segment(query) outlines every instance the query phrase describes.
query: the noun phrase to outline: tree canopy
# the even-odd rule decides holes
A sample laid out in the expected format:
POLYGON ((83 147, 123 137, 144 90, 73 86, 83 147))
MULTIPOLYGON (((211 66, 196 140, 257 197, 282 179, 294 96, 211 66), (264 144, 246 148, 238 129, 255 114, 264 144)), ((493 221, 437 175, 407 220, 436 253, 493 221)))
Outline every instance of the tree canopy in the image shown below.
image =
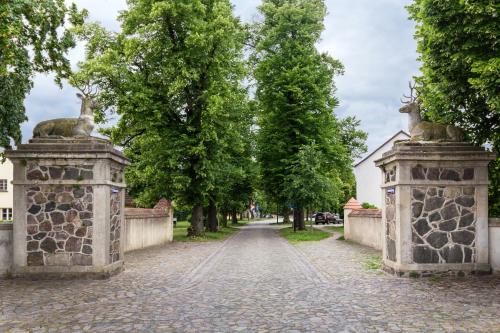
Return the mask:
POLYGON ((90 80, 100 88, 103 105, 114 108, 120 116, 119 124, 107 132, 116 143, 125 146, 125 152, 134 163, 127 173, 131 188, 143 203, 151 203, 165 195, 193 207, 191 232, 194 236, 203 234, 203 205, 213 204, 220 195, 219 190, 230 186, 220 181, 221 170, 228 170, 231 159, 227 152, 233 150, 242 152, 240 135, 246 132, 242 128, 249 111, 246 89, 241 85, 246 74, 243 52, 244 42, 247 35, 239 20, 234 17, 230 0, 171 0, 158 2, 149 0, 130 0, 128 9, 121 14, 122 33, 109 34, 97 25, 89 25, 79 32, 88 40, 87 58, 75 80, 90 80))
MULTIPOLYGON (((256 97, 260 107, 258 146, 258 158, 262 171, 261 180, 264 191, 282 205, 293 205, 299 213, 306 207, 318 204, 327 200, 340 200, 339 189, 344 188, 342 183, 352 177, 343 177, 344 173, 350 173, 353 156, 364 149, 363 140, 367 135, 355 129, 357 124, 354 119, 339 121, 333 112, 338 103, 334 95, 335 90, 334 77, 343 72, 342 64, 330 56, 317 50, 316 45, 324 28, 323 22, 326 15, 326 7, 323 0, 264 0, 259 9, 265 20, 257 26, 256 47, 254 58, 256 65, 254 73, 257 84, 256 97)), ((303 214, 299 228, 304 228, 303 214)))
POLYGON ((1 1, 0 6, 0 142, 0 147, 9 147, 12 139, 17 145, 21 140, 20 124, 26 120, 24 102, 33 86, 33 78, 36 73, 56 72, 56 83, 61 84, 61 79, 67 77, 71 71, 70 64, 66 56, 67 51, 75 46, 75 38, 70 28, 81 24, 88 13, 84 10, 79 12, 74 4, 68 7, 63 0, 24 0, 20 1, 1 1))
MULTIPOLYGON (((425 117, 437 121, 456 124, 464 129, 469 139, 478 144, 490 143, 500 152, 500 46, 498 42, 500 30, 500 21, 498 17, 499 1, 491 0, 470 1, 454 0, 447 1, 431 0, 414 0, 413 4, 408 7, 410 15, 417 25, 415 37, 418 43, 418 50, 422 64, 421 70, 422 74, 417 81, 425 117)), ((490 189, 490 206, 496 214, 500 214, 500 177, 498 173, 500 160, 491 164, 490 175, 492 182, 490 189)))

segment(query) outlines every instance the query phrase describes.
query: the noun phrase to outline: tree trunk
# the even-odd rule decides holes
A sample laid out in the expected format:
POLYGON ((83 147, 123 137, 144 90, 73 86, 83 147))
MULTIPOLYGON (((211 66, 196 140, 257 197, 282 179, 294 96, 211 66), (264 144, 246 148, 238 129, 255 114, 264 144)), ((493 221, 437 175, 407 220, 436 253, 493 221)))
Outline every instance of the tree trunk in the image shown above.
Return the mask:
POLYGON ((297 209, 298 226, 298 230, 306 230, 304 215, 304 210, 303 208, 299 206, 297 209))
POLYGON ((299 226, 298 219, 298 213, 297 209, 293 209, 293 227, 294 233, 298 228, 298 224, 299 226))
POLYGON ((199 204, 200 205, 196 205, 192 208, 192 212, 191 225, 188 229, 188 236, 193 237, 199 237, 204 235, 203 213, 203 206, 199 204))
POLYGON ((209 232, 216 232, 218 231, 218 227, 217 210, 216 202, 212 200, 209 200, 208 215, 208 226, 207 228, 209 232))
POLYGON ((221 223, 224 228, 227 228, 228 221, 227 217, 228 213, 226 210, 223 210, 222 213, 222 219, 221 223))
POLYGON ((283 213, 283 223, 286 224, 290 223, 289 215, 289 211, 288 208, 284 208, 283 213))
POLYGON ((237 213, 236 209, 233 209, 232 212, 232 224, 238 224, 237 213))

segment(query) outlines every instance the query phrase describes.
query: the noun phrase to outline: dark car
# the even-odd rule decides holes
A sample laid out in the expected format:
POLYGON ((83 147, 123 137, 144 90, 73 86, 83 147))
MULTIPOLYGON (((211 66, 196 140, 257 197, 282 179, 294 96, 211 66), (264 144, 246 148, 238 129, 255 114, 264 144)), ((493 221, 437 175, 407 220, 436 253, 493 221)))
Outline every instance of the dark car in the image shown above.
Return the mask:
POLYGON ((336 221, 336 219, 334 215, 328 212, 325 212, 321 213, 317 213, 315 216, 315 224, 324 224, 335 223, 336 221))

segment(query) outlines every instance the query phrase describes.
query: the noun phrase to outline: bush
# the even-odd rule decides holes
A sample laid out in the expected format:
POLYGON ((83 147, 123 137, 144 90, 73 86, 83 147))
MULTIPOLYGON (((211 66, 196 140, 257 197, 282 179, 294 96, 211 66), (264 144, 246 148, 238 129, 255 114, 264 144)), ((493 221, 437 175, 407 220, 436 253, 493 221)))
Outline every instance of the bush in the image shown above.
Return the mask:
POLYGON ((374 205, 367 202, 363 202, 361 206, 362 206, 363 209, 376 209, 378 208, 374 205))

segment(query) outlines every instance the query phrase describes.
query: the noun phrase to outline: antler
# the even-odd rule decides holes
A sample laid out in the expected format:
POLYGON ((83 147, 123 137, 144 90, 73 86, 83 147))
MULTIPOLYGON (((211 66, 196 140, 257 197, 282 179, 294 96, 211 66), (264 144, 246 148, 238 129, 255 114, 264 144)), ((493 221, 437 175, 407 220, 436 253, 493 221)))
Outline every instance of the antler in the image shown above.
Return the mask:
POLYGON ((410 104, 417 101, 418 97, 418 91, 416 87, 416 83, 413 83, 412 85, 412 81, 409 81, 410 95, 410 96, 403 94, 403 97, 407 99, 405 102, 402 97, 401 102, 404 104, 410 104), (414 96, 414 92, 416 91, 416 93, 414 96))

